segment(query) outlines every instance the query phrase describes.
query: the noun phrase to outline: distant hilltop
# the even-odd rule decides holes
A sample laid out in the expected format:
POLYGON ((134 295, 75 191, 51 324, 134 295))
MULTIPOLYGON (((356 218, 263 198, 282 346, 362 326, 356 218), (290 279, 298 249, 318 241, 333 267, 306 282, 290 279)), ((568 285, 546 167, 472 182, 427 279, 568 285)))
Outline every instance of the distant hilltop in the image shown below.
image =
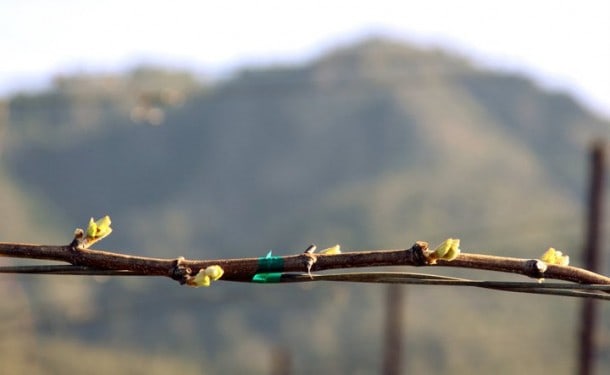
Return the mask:
MULTIPOLYGON (((523 76, 479 69, 464 59, 439 50, 424 50, 391 40, 375 38, 334 50, 306 64, 250 68, 244 67, 228 79, 216 82, 202 82, 188 72, 142 67, 124 75, 86 75, 57 78, 52 89, 42 93, 16 95, 9 99, 6 163, 14 179, 75 219, 90 216, 93 208, 112 213, 114 218, 146 210, 162 218, 164 210, 178 210, 188 223, 199 223, 212 211, 218 232, 205 238, 224 237, 224 225, 239 226, 244 240, 304 224, 314 232, 325 223, 319 217, 328 217, 358 238, 399 238, 408 212, 415 210, 426 218, 410 224, 412 230, 431 232, 441 224, 458 229, 478 225, 504 225, 521 217, 546 217, 556 210, 573 209, 582 197, 583 155, 591 138, 609 136, 609 124, 586 111, 567 94, 544 91, 523 76), (92 194, 103 198, 92 202, 86 198, 92 194), (89 201, 86 206, 74 202, 89 201)), ((241 244, 241 237, 229 236, 241 244)))

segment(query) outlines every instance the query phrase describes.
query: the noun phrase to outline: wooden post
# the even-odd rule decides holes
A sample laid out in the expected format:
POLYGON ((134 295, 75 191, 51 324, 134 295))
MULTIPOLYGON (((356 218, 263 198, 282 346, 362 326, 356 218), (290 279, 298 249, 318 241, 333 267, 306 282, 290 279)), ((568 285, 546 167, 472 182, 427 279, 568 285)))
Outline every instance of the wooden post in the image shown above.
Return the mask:
POLYGON ((278 345, 272 349, 271 362, 271 375, 288 375, 292 373, 292 369, 291 358, 290 350, 286 347, 278 345))
POLYGON ((398 375, 402 372, 403 358, 402 360, 403 345, 402 341, 403 337, 403 296, 404 288, 399 284, 389 284, 387 287, 387 292, 385 328, 385 338, 382 375, 398 375))
MULTIPOLYGON (((594 143, 591 150, 590 169, 590 181, 588 206, 586 239, 584 253, 584 265, 586 269, 594 272, 598 272, 600 267, 600 249, 602 233, 603 221, 602 213, 604 205, 605 154, 603 141, 594 143)), ((596 300, 588 298, 583 300, 581 316, 581 325, 579 335, 579 369, 578 374, 583 375, 589 375, 593 374, 595 356, 596 342, 595 330, 596 326, 598 311, 598 305, 596 300)))

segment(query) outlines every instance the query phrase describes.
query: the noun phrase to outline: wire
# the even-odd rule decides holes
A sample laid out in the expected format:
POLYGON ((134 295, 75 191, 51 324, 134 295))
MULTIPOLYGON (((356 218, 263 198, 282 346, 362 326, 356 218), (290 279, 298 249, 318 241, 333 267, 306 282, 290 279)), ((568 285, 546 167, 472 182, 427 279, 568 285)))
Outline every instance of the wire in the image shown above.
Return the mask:
POLYGON ((328 281, 395 284, 437 285, 452 286, 467 286, 514 292, 567 296, 583 298, 587 297, 605 300, 610 300, 610 285, 558 283, 528 282, 493 281, 480 281, 435 275, 411 273, 389 272, 358 272, 354 273, 316 274, 309 275, 305 273, 293 274, 282 274, 282 282, 328 281))
MULTIPOLYGON (((583 298, 592 298, 604 300, 610 300, 610 285, 592 284, 559 283, 504 281, 491 281, 473 280, 437 275, 416 273, 394 272, 353 272, 351 273, 310 274, 304 273, 282 273, 279 282, 302 282, 323 281, 392 284, 432 285, 441 286, 466 286, 520 293, 526 293, 565 296, 583 298)), ((95 276, 99 275, 116 276, 151 276, 144 273, 124 270, 108 270, 94 269, 83 266, 61 265, 40 265, 38 266, 16 266, 0 267, 0 273, 36 274, 75 275, 86 275, 95 276)))
POLYGON ((146 276, 148 274, 125 270, 111 270, 95 269, 84 266, 62 265, 37 265, 35 266, 8 266, 0 267, 0 273, 29 274, 78 275, 87 275, 96 276, 101 275, 124 276, 146 276))

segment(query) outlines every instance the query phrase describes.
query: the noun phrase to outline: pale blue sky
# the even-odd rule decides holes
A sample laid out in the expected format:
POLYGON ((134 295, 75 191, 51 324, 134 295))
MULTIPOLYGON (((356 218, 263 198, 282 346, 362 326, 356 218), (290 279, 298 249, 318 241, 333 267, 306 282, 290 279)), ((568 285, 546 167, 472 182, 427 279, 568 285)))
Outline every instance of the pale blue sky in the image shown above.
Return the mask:
POLYGON ((117 71, 144 61, 162 62, 170 66, 186 67, 201 73, 216 74, 229 72, 236 67, 251 63, 298 62, 315 55, 339 43, 373 33, 389 35, 426 46, 439 46, 469 57, 483 65, 523 72, 544 86, 568 90, 589 107, 610 118, 610 0, 553 1, 537 0, 487 1, 483 0, 357 1, 285 1, 276 0, 234 1, 177 0, 170 2, 131 0, 78 1, 72 0, 0 0, 0 42, 3 52, 0 61, 0 95, 24 88, 39 87, 55 74, 79 71, 117 71))

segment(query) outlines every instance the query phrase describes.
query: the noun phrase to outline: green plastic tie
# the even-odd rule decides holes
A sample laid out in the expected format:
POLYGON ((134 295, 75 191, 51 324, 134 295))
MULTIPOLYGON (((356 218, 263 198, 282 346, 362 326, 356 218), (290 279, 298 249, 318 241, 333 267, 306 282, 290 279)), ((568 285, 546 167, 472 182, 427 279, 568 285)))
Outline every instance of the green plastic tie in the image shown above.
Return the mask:
POLYGON ((257 273, 253 276, 252 281, 258 283, 277 283, 281 281, 281 277, 284 266, 284 259, 279 256, 273 256, 270 250, 266 255, 266 256, 258 258, 258 264, 257 273))
POLYGON ((258 273, 253 276, 252 281, 256 283, 277 283, 281 282, 282 273, 280 272, 272 272, 270 273, 258 273))
POLYGON ((284 268, 284 259, 279 256, 272 256, 272 251, 269 251, 266 256, 258 258, 258 265, 257 274, 260 273, 281 272, 284 268))

